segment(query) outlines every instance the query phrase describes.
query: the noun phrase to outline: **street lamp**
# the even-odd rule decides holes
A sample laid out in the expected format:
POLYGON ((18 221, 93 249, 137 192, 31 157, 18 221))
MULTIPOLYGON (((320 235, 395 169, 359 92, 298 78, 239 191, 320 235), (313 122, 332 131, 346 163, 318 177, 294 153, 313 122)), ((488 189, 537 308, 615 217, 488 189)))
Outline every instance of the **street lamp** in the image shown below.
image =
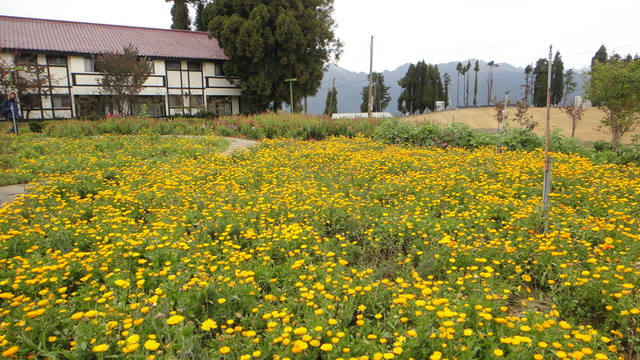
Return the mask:
POLYGON ((293 90, 292 86, 293 82, 297 82, 297 78, 288 78, 290 79, 285 79, 284 81, 289 83, 290 91, 290 97, 291 113, 295 112, 294 111, 293 96, 293 90))
MULTIPOLYGON (((14 91, 16 94, 16 105, 18 102, 18 97, 17 93, 18 92, 13 89, 13 72, 17 70, 24 70, 24 67, 14 67, 7 69, 9 71, 10 91, 14 91)), ((13 109, 15 108, 11 105, 11 110, 13 123, 14 133, 16 135, 18 135, 18 127, 15 114, 13 109)))

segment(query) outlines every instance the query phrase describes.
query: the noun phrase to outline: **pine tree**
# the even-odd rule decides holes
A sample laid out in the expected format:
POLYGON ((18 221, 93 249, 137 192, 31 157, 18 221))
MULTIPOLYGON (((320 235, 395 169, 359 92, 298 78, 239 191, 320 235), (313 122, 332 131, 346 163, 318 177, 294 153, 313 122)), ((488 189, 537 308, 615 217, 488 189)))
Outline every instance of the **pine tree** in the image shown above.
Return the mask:
POLYGON ((563 106, 566 106, 567 102, 568 95, 572 93, 576 90, 577 86, 577 84, 574 80, 575 72, 573 69, 570 69, 565 72, 564 77, 564 89, 563 102, 563 106))
POLYGON ((531 77, 533 72, 533 68, 530 64, 526 66, 524 70, 525 78, 524 93, 523 97, 526 102, 528 103, 532 102, 530 100, 531 87, 532 85, 531 83, 532 79, 531 77))
POLYGON ((606 47, 602 44, 601 46, 595 54, 591 62, 591 68, 593 68, 596 62, 603 63, 607 62, 608 56, 606 47))
POLYGON ((217 0, 205 7, 206 17, 211 16, 211 20, 207 24, 210 32, 219 42, 230 60, 224 63, 224 74, 231 80, 238 80, 244 99, 249 103, 253 112, 263 111, 271 106, 277 109, 290 100, 289 85, 284 80, 296 77, 294 103, 299 99, 317 94, 327 64, 336 59, 341 51, 342 44, 335 34, 336 23, 333 19, 333 0, 264 1, 260 0, 217 0))
POLYGON ((494 62, 495 61, 490 61, 487 65, 489 68, 489 73, 487 79, 487 86, 488 92, 487 105, 491 104, 492 100, 492 96, 491 98, 493 87, 493 69, 499 65, 494 62))
MULTIPOLYGON (((371 75, 373 75, 373 112, 380 112, 384 111, 389 104, 391 100, 389 93, 390 87, 384 85, 384 76, 380 73, 375 72, 371 75)), ((369 92, 369 86, 364 86, 361 93, 363 102, 362 102, 360 107, 362 112, 368 112, 369 92)))
POLYGON ((449 94, 449 89, 451 85, 451 78, 449 74, 445 73, 443 77, 444 79, 444 93, 445 109, 449 107, 450 103, 449 94))
POLYGON ((555 55, 552 65, 551 97, 551 104, 555 106, 559 104, 562 100, 564 95, 564 66, 562 58, 558 50, 555 55))
POLYGON ((204 11, 205 7, 207 4, 207 0, 195 0, 194 4, 196 13, 193 26, 195 31, 207 31, 207 22, 205 22, 204 11))
POLYGON ((459 87, 460 83, 460 75, 463 71, 463 66, 461 62, 458 62, 457 67, 456 65, 457 77, 457 89, 456 108, 460 107, 459 106, 459 95, 460 91, 459 87))
POLYGON ((471 69, 471 65, 470 60, 466 66, 465 65, 464 71, 465 69, 466 83, 465 102, 465 106, 469 106, 469 87, 470 89, 469 83, 470 73, 469 73, 471 69))
POLYGON ((473 105, 476 106, 477 106, 477 102, 478 84, 478 73, 480 70, 479 62, 480 61, 476 60, 474 68, 475 75, 474 88, 474 92, 473 105))
POLYGON ((544 58, 540 58, 536 63, 533 72, 534 79, 533 100, 533 105, 537 107, 545 107, 547 102, 548 70, 548 60, 544 58))
POLYGON ((190 26, 191 20, 189 16, 189 12, 187 4, 185 0, 173 0, 174 3, 171 9, 172 21, 171 29, 175 29, 190 30, 190 26))
POLYGON ((332 115, 333 114, 338 112, 337 90, 334 86, 332 89, 329 89, 326 100, 325 105, 324 115, 327 116, 331 117, 332 115))

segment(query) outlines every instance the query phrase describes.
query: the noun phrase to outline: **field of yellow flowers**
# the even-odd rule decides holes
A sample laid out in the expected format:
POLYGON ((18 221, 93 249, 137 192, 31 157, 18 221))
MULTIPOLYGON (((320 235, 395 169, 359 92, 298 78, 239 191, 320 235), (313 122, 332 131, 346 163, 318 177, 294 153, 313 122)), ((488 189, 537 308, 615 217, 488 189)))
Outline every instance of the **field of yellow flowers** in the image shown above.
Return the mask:
POLYGON ((541 234, 542 152, 497 152, 493 149, 421 149, 386 145, 362 138, 336 138, 320 142, 266 141, 254 149, 224 157, 208 150, 206 141, 193 139, 152 141, 144 137, 113 137, 124 145, 98 153, 102 139, 50 140, 40 155, 29 158, 34 173, 46 166, 25 196, 0 209, 0 354, 11 359, 483 359, 637 359, 640 340, 640 167, 595 164, 576 156, 555 154, 549 232, 541 234), (177 155, 149 160, 126 153, 158 147, 177 155), (45 151, 49 145, 61 151, 45 151))

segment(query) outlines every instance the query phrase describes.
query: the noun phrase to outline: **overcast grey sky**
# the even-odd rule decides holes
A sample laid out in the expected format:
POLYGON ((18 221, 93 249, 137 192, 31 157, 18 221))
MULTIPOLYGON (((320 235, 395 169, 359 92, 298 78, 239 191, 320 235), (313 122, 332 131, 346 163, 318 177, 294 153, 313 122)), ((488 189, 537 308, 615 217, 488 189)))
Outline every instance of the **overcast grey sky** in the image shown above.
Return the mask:
MULTIPOLYGON (((548 54, 549 45, 553 44, 554 51, 561 51, 566 68, 588 66, 593 55, 603 43, 610 52, 615 51, 621 54, 640 54, 640 0, 611 0, 605 1, 583 0, 451 0, 431 1, 409 0, 335 0, 335 19, 338 24, 337 34, 345 44, 342 57, 338 65, 349 70, 369 72, 370 38, 374 35, 374 71, 393 70, 402 64, 424 60, 434 64, 453 61, 462 61, 473 58, 523 67, 548 54)), ((169 28, 171 23, 170 10, 171 4, 161 0, 0 0, 0 14, 5 15, 161 28, 169 28)))

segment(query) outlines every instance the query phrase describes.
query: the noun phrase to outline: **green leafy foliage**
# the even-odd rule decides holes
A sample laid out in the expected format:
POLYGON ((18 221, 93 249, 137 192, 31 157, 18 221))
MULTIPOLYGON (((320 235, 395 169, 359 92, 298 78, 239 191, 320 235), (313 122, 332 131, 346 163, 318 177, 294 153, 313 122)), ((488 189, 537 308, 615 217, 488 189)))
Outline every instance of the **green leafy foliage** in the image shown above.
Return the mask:
POLYGON ((423 60, 415 64, 411 64, 404 77, 398 83, 403 90, 398 99, 398 110, 404 113, 414 114, 418 113, 421 114, 428 109, 434 112, 436 101, 441 101, 446 99, 443 83, 437 65, 426 64, 423 60))
POLYGON ((191 18, 190 20, 189 11, 186 0, 173 0, 174 3, 171 9, 172 22, 171 29, 190 30, 191 18))
POLYGON ((335 35, 335 24, 332 18, 333 8, 333 0, 299 0, 291 1, 279 0, 275 1, 255 0, 217 0, 209 7, 212 18, 208 24, 210 32, 220 43, 231 60, 225 63, 224 68, 227 78, 233 81, 238 80, 244 96, 250 104, 253 112, 261 112, 272 106, 278 109, 282 103, 289 101, 289 85, 283 80, 291 78, 298 79, 294 85, 294 104, 301 98, 315 95, 323 77, 323 71, 328 62, 339 56, 342 44, 335 35))
MULTIPOLYGON (((373 91, 373 97, 372 112, 381 112, 385 110, 389 104, 391 100, 390 94, 389 93, 390 87, 385 85, 384 80, 384 76, 380 73, 375 72, 372 74, 373 78, 373 83, 372 87, 373 91)), ((367 112, 368 110, 370 97, 369 94, 369 86, 363 87, 361 92, 362 98, 362 102, 359 109, 363 112, 367 112)), ((369 74, 368 77, 369 80, 369 74)))
POLYGON ((640 60, 622 59, 614 54, 607 62, 595 62, 589 74, 590 78, 585 85, 585 97, 605 112, 606 116, 602 121, 602 128, 611 133, 613 147, 616 148, 624 135, 635 129, 640 119, 637 114, 640 109, 640 66, 640 60))
POLYGON ((142 91, 143 85, 150 75, 150 69, 145 58, 139 58, 137 49, 130 44, 124 48, 122 53, 106 53, 97 57, 96 61, 96 65, 101 71, 102 75, 98 81, 100 93, 104 95, 108 100, 113 113, 123 115, 130 114, 132 105, 138 100, 138 94, 142 91))

